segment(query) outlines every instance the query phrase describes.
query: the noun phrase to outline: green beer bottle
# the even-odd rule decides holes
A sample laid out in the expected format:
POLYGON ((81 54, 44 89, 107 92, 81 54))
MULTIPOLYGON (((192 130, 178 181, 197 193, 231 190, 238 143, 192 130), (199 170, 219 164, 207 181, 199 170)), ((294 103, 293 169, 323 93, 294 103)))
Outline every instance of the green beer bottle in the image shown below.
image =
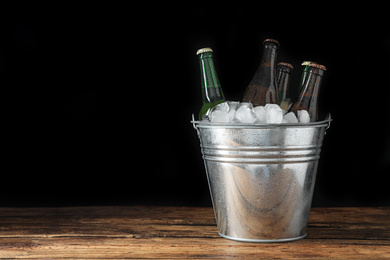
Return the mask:
POLYGON ((213 52, 211 48, 203 48, 198 50, 196 54, 198 55, 200 64, 201 81, 202 93, 202 100, 203 104, 200 110, 199 115, 199 120, 201 120, 202 116, 206 114, 208 110, 221 103, 225 102, 224 94, 223 93, 215 70, 212 53, 213 52))
POLYGON ((309 67, 309 64, 313 63, 316 64, 316 62, 310 61, 303 61, 301 65, 303 67, 302 70, 302 74, 299 86, 299 92, 300 92, 307 76, 309 67))

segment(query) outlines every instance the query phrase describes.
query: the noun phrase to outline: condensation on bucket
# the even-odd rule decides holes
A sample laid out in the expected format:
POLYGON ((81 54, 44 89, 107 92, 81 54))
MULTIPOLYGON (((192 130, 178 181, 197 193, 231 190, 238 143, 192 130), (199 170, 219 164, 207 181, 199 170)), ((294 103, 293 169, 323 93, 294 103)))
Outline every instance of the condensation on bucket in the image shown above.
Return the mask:
POLYGON ((220 124, 196 121, 192 122, 199 136, 215 215, 219 233, 222 237, 245 242, 281 242, 297 240, 305 237, 310 210, 317 169, 323 138, 331 120, 330 118, 324 121, 304 125, 300 124, 279 125, 229 124, 220 124))

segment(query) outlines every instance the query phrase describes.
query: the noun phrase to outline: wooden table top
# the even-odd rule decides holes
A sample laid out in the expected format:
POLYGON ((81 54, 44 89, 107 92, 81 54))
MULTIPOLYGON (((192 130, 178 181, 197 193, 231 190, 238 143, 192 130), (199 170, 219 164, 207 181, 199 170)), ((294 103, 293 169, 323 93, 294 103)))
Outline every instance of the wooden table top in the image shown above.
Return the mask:
POLYGON ((251 243, 239 242, 221 238, 218 234, 212 208, 184 207, 155 207, 137 206, 131 207, 70 207, 48 208, 0 208, 0 258, 59 259, 67 258, 72 259, 185 259, 245 259, 276 258, 285 259, 306 257, 311 258, 345 259, 349 258, 368 259, 390 259, 390 208, 312 208, 308 228, 308 234, 305 239, 286 243, 251 243))

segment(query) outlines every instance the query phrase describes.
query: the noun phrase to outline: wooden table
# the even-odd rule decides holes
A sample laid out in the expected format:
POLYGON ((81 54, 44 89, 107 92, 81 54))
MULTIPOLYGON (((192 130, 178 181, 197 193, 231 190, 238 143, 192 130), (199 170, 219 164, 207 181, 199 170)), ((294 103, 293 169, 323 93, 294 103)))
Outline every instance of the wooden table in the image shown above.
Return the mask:
POLYGON ((302 240, 286 243, 248 243, 232 241, 219 237, 212 208, 170 207, 125 207, 112 207, 25 208, 0 208, 0 258, 73 259, 148 259, 152 258, 167 259, 202 259, 206 258, 217 259, 244 259, 275 258, 285 259, 302 257, 337 259, 353 258, 364 259, 390 259, 390 208, 312 208, 308 228, 308 236, 302 240))

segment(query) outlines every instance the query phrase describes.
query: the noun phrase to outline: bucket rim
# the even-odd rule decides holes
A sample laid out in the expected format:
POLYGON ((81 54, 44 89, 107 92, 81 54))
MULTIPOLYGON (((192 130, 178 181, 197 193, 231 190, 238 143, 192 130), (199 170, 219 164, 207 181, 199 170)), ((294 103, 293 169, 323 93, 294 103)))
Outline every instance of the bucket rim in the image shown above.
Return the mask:
POLYGON ((241 123, 235 123, 213 122, 194 120, 194 114, 192 114, 192 121, 189 121, 193 124, 194 128, 199 127, 216 128, 220 127, 227 128, 252 128, 267 129, 272 128, 270 129, 279 128, 293 128, 322 127, 327 127, 327 130, 330 126, 330 122, 334 120, 331 117, 330 113, 329 113, 326 118, 325 120, 304 124, 298 123, 289 123, 275 124, 241 123))

